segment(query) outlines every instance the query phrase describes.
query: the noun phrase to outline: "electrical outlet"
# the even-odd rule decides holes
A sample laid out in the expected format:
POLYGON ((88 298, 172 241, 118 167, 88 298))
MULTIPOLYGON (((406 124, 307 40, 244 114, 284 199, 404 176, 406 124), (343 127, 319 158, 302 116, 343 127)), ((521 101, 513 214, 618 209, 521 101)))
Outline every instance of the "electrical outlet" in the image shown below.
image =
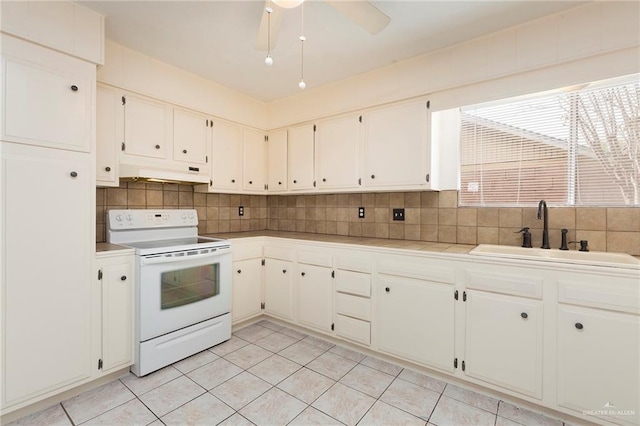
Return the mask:
POLYGON ((365 208, 363 207, 359 207, 358 210, 358 217, 361 218, 365 218, 365 208))
POLYGON ((394 207, 393 212, 393 220, 396 221, 404 221, 405 219, 405 210, 404 208, 400 208, 396 209, 394 207))
POLYGON ((238 211, 239 216, 243 216, 244 214, 244 208, 243 206, 239 206, 238 211))

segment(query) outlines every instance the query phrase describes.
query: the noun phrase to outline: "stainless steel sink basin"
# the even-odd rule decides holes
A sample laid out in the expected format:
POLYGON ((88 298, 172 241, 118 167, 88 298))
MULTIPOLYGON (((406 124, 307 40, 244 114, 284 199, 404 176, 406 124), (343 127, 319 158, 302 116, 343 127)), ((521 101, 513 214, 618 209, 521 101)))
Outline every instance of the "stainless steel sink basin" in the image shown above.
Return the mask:
POLYGON ((640 259, 624 253, 600 252, 591 251, 587 252, 573 251, 562 251, 558 249, 525 248, 519 247, 499 245, 491 245, 481 244, 468 253, 472 255, 495 257, 536 260, 555 262, 591 265, 629 268, 640 269, 640 259))

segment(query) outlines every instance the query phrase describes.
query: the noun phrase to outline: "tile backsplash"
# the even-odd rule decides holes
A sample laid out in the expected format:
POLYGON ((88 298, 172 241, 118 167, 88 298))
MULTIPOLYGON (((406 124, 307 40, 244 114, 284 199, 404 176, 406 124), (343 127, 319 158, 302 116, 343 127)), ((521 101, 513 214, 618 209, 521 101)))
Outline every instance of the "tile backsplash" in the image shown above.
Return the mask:
MULTIPOLYGON (((475 245, 480 244, 520 245, 523 237, 516 232, 525 226, 531 229, 533 247, 541 245, 542 221, 536 218, 537 209, 533 207, 517 208, 482 208, 458 207, 458 191, 365 193, 305 195, 243 195, 207 194, 194 192, 192 186, 164 184, 124 183, 118 188, 97 188, 97 241, 105 241, 105 211, 114 208, 195 208, 200 219, 199 230, 201 234, 261 230, 272 230, 451 243, 475 245), (392 215, 393 208, 405 208, 405 222, 394 221, 392 215), (365 207, 365 218, 358 218, 358 207, 365 207), (238 216, 238 206, 244 206, 244 216, 238 216)), ((567 228, 569 241, 588 240, 590 250, 622 252, 640 256, 640 208, 590 208, 550 207, 548 211, 550 245, 555 248, 560 246, 561 228, 567 228)))

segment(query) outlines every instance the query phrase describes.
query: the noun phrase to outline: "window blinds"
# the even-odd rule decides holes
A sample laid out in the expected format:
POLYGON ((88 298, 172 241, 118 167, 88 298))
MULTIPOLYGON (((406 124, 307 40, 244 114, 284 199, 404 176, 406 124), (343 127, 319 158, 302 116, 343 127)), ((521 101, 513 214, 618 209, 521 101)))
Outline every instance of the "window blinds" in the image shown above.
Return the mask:
POLYGON ((576 89, 543 94, 473 106, 461 109, 461 130, 460 134, 461 172, 460 204, 479 206, 523 206, 534 205, 543 198, 551 205, 613 206, 640 205, 640 75, 634 75, 629 77, 586 85, 576 89))

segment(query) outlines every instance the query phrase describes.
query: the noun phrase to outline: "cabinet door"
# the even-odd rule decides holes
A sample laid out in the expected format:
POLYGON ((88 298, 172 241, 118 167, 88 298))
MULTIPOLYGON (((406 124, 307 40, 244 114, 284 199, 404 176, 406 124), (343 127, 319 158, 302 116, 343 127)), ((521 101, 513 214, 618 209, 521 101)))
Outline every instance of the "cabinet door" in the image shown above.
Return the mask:
POLYGON ((118 164, 119 164, 117 153, 123 140, 123 119, 121 99, 121 94, 114 90, 98 86, 96 97, 96 142, 97 146, 96 159, 96 184, 102 186, 119 186, 118 164))
POLYGON ((290 128, 288 131, 288 173, 289 183, 288 188, 291 190, 306 190, 314 188, 314 126, 312 124, 290 128))
POLYGON ((243 189, 249 191, 257 191, 264 192, 266 183, 266 144, 264 133, 249 129, 243 129, 243 189))
POLYGON ((232 317, 232 322, 236 323, 261 314, 262 292, 262 267, 260 258, 238 261, 233 263, 233 294, 232 317))
POLYGON ((424 101, 392 106, 370 112, 364 118, 366 131, 365 140, 365 162, 364 183, 370 187, 407 186, 423 185, 427 187, 430 159, 428 124, 428 110, 424 101))
POLYGON ((133 363, 133 343, 134 339, 133 330, 134 296, 134 278, 132 261, 121 263, 101 267, 102 275, 102 369, 105 374, 114 369, 125 367, 133 363))
POLYGON ((327 189, 350 188, 357 188, 359 177, 359 161, 360 121, 359 116, 349 116, 321 122, 317 124, 315 147, 316 157, 316 177, 318 187, 327 189))
POLYGON ((169 124, 171 113, 170 109, 167 105, 151 99, 127 95, 125 99, 124 109, 125 113, 124 137, 125 147, 124 153, 128 155, 165 159, 167 158, 169 139, 169 124))
POLYGON ((207 117, 200 114, 178 109, 173 109, 173 159, 179 161, 199 165, 203 165, 207 164, 208 149, 211 137, 211 126, 212 122, 207 117))
POLYGON ((602 411, 608 413, 602 418, 633 424, 640 424, 640 316, 566 305, 558 305, 558 405, 578 411, 602 411))
POLYGON ((451 372, 453 371, 454 348, 454 308, 453 285, 386 275, 379 275, 376 286, 377 314, 373 325, 378 339, 378 346, 380 350, 414 361, 451 372))
POLYGON ((298 279, 297 295, 298 299, 298 321, 303 324, 325 331, 331 331, 332 315, 332 272, 331 268, 303 264, 299 264, 298 269, 299 274, 298 279))
POLYGON ((0 250, 3 273, 1 277, 2 311, 3 318, 1 331, 3 362, 0 376, 3 388, 1 405, 6 407, 80 382, 90 377, 91 367, 95 368, 91 355, 91 285, 92 279, 90 254, 94 249, 94 228, 92 208, 94 190, 90 155, 58 150, 6 144, 0 157, 0 225, 3 244, 0 250), (43 213, 43 206, 57 206, 48 209, 43 213))
POLYGON ((241 189, 242 169, 242 155, 243 135, 241 126, 229 123, 219 121, 214 123, 213 132, 212 155, 212 164, 213 188, 237 190, 241 189))
POLYGON ((95 66, 18 40, 3 38, 2 71, 2 92, 3 102, 1 126, 1 139, 5 141, 70 150, 89 152, 92 148, 93 101, 95 82, 95 66))
POLYGON ((467 290, 465 342, 465 371, 468 376, 537 398, 541 398, 542 362, 542 337, 543 325, 542 302, 523 298, 471 290, 467 290))
POLYGON ((265 259, 265 282, 264 291, 265 313, 290 320, 293 318, 293 273, 292 262, 274 259, 265 259))
POLYGON ((270 192, 283 191, 287 189, 287 133, 285 130, 269 134, 267 148, 267 155, 268 189, 270 192))

